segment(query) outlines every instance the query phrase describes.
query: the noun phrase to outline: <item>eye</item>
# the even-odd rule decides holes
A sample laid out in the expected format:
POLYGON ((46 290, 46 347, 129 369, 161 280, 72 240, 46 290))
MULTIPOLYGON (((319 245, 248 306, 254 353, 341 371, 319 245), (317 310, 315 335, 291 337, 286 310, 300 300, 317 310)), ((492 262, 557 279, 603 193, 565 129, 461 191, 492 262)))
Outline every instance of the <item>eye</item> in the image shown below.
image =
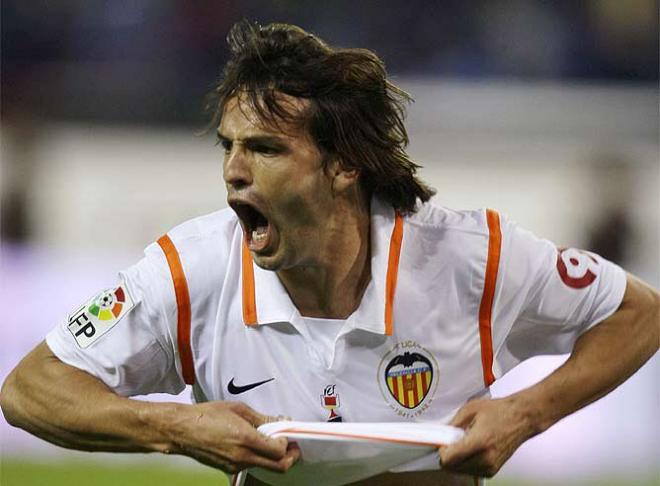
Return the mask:
POLYGON ((254 151, 260 153, 264 155, 274 155, 280 152, 278 149, 274 147, 263 145, 259 145, 254 147, 254 151))
POLYGON ((225 153, 229 153, 231 150, 232 146, 232 142, 226 139, 224 139, 218 138, 218 139, 215 144, 216 146, 220 145, 223 149, 225 153))

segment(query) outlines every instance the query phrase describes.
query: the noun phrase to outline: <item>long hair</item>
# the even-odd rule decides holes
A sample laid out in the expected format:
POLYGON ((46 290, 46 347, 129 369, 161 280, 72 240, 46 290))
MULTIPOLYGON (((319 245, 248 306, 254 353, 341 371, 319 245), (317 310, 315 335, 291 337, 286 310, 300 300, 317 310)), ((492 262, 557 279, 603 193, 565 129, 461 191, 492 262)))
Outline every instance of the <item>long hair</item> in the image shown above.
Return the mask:
POLYGON ((406 105, 413 100, 408 94, 388 81, 384 64, 378 56, 369 50, 332 48, 317 37, 294 25, 274 24, 263 26, 243 20, 233 26, 227 38, 231 56, 224 69, 221 81, 211 94, 207 108, 213 112, 211 126, 218 126, 228 99, 240 94, 245 97, 263 122, 277 126, 283 121, 304 126, 324 156, 324 164, 336 157, 345 170, 359 170, 359 180, 362 188, 368 196, 374 195, 393 206, 399 213, 408 214, 416 210, 417 199, 426 202, 436 192, 417 178, 416 172, 419 167, 405 151, 409 141, 404 122, 406 105), (308 109, 302 114, 292 109, 278 93, 309 100, 308 109))

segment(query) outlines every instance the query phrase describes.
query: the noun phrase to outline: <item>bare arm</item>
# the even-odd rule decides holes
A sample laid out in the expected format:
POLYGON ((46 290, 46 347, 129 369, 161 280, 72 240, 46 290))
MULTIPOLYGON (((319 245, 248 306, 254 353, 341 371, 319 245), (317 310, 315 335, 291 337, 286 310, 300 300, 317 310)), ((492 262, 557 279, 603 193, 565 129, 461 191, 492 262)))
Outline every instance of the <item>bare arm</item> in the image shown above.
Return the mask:
POLYGON ((561 419, 605 395, 622 383, 656 353, 660 343, 660 294, 633 276, 628 276, 627 287, 621 306, 613 315, 585 333, 577 340, 571 355, 563 365, 536 385, 504 398, 493 400, 477 400, 467 403, 454 417, 451 424, 468 429, 464 439, 440 452, 442 466, 450 470, 492 477, 524 441, 545 430, 561 419))
POLYGON ((298 449, 287 448, 286 439, 270 439, 258 433, 254 428, 271 419, 238 402, 212 402, 195 405, 172 403, 158 403, 133 400, 117 395, 98 379, 83 371, 62 362, 53 354, 43 341, 19 363, 6 380, 0 393, 0 405, 7 422, 62 447, 92 451, 137 452, 161 452, 187 455, 205 464, 231 472, 255 465, 279 471, 286 471, 298 457, 298 449))

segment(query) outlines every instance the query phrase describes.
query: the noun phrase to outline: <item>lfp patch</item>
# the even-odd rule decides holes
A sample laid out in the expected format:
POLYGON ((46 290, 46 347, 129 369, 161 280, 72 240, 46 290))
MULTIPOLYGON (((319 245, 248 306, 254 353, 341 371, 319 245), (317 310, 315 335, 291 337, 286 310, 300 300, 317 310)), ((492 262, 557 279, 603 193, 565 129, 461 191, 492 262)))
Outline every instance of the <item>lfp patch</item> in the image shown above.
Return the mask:
POLYGON ((78 345, 85 349, 106 333, 120 321, 134 306, 134 302, 123 282, 119 287, 113 290, 106 290, 98 294, 74 313, 68 317, 68 328, 78 345))

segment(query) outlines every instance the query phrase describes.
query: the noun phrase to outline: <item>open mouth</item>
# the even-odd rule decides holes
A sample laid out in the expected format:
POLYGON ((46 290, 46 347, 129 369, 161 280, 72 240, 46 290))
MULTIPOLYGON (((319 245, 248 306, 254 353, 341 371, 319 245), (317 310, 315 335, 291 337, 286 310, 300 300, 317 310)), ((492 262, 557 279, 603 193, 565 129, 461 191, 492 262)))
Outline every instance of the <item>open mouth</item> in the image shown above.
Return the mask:
POLYGON ((230 205, 237 215, 244 232, 246 240, 251 251, 263 251, 268 245, 271 238, 271 226, 267 217, 252 205, 247 203, 239 202, 229 202, 230 205))

